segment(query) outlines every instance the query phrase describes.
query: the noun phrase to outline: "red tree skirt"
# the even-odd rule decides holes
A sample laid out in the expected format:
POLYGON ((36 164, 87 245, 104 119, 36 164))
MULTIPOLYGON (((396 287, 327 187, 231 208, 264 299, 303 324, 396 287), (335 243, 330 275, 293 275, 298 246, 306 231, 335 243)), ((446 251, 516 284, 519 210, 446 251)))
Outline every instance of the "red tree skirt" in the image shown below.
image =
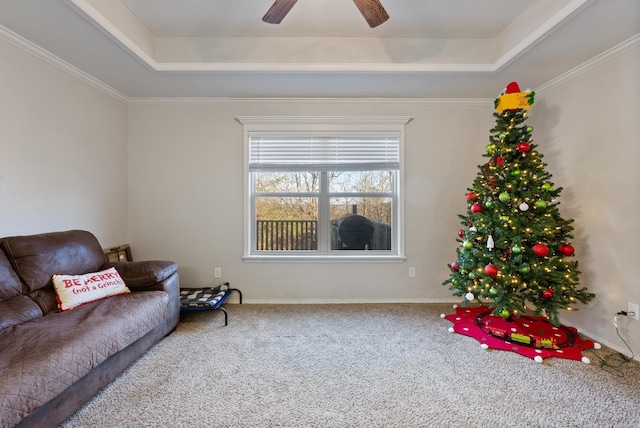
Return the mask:
POLYGON ((599 344, 580 338, 575 328, 561 325, 556 327, 544 317, 521 316, 507 319, 494 315, 489 307, 485 306, 477 307, 455 307, 456 314, 442 315, 453 323, 452 331, 474 338, 480 342, 485 349, 490 348, 511 351, 533 359, 538 362, 542 362, 544 358, 555 357, 582 361, 586 363, 590 362, 588 358, 581 356, 584 349, 599 348, 599 344))

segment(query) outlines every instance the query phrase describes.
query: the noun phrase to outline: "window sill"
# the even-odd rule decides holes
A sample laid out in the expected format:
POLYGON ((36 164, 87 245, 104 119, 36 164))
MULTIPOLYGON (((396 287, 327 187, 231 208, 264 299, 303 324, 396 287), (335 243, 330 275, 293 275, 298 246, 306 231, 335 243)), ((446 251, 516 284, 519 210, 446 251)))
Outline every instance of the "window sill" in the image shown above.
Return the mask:
POLYGON ((243 256, 243 261, 248 262, 327 262, 336 263, 371 262, 375 263, 380 262, 403 262, 407 260, 406 256, 386 254, 382 255, 367 255, 363 254, 345 255, 336 256, 338 255, 300 254, 291 254, 283 255, 270 254, 266 255, 249 255, 243 256))

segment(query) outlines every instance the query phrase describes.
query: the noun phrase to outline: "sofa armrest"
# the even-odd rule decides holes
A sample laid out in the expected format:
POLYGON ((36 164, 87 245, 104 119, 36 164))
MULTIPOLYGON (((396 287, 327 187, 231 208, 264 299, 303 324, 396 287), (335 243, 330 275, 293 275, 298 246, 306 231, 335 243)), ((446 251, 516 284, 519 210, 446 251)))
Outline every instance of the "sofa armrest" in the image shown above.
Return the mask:
POLYGON ((158 291, 162 291, 166 292, 169 298, 168 302, 167 333, 174 330, 179 320, 180 312, 180 301, 179 294, 180 286, 176 263, 169 261, 155 261, 121 262, 109 262, 104 265, 103 269, 115 267, 129 289, 133 292, 158 291))
POLYGON ((104 265, 103 269, 115 267, 127 286, 130 288, 146 287, 158 284, 177 272, 177 263, 169 261, 140 261, 136 262, 109 262, 104 265))

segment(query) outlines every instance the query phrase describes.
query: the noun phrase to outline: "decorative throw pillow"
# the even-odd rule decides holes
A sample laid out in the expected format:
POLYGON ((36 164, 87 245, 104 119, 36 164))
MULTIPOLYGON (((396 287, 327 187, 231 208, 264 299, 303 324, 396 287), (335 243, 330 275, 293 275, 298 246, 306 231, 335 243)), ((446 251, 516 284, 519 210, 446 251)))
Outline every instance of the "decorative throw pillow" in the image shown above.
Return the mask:
POLYGON ((116 269, 112 268, 98 272, 81 275, 53 275, 52 278, 58 303, 58 308, 62 311, 72 309, 81 305, 116 295, 130 293, 130 291, 118 273, 116 269))

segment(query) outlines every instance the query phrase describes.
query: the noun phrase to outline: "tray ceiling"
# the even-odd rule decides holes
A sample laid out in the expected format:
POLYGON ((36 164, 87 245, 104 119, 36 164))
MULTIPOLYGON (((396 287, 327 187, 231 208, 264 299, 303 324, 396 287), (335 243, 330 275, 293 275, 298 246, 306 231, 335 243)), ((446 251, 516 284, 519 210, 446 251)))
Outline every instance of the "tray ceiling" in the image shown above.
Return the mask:
POLYGON ((280 25, 265 24, 260 18, 272 4, 272 0, 23 0, 0 3, 0 36, 22 46, 31 46, 32 51, 45 52, 129 98, 292 97, 369 97, 492 98, 510 81, 518 80, 523 87, 536 88, 598 55, 632 39, 640 33, 640 1, 629 0, 381 0, 391 19, 373 30, 368 26, 351 0, 299 0, 280 25))

